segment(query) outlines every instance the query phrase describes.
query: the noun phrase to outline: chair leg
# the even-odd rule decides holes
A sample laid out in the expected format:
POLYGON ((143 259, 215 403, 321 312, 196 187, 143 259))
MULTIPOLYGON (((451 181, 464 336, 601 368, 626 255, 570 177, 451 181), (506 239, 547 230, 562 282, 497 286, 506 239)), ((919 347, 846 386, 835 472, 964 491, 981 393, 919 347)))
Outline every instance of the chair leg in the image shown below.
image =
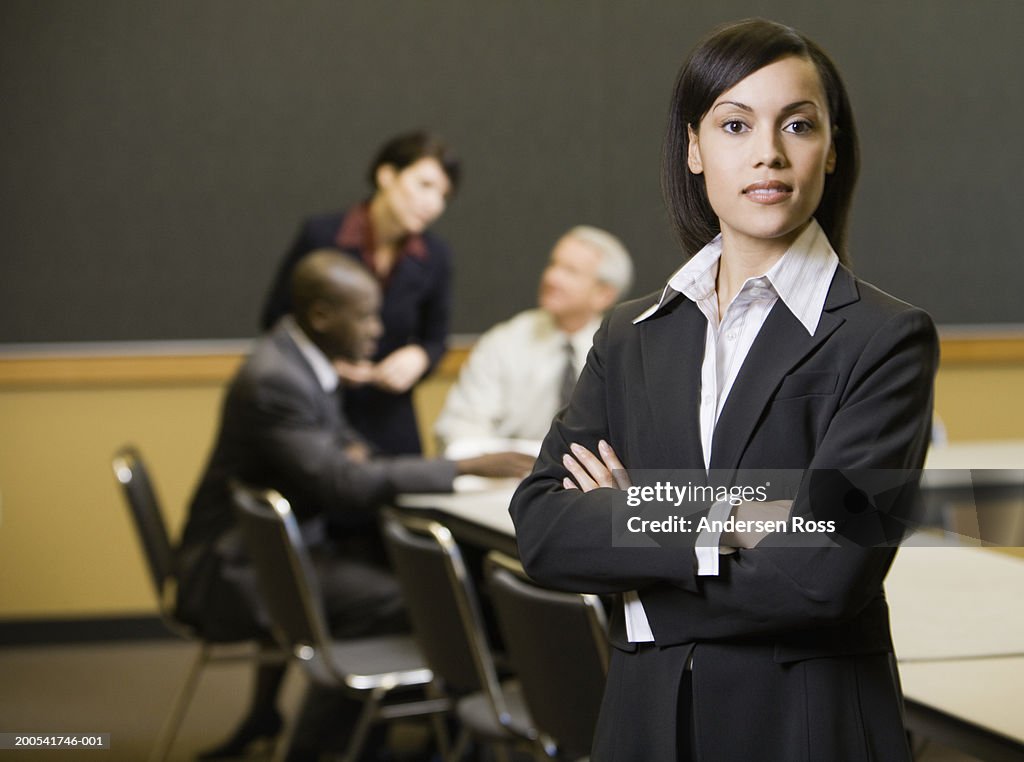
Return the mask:
POLYGON ((150 753, 150 762, 162 762, 166 759, 176 737, 188 707, 194 694, 200 673, 209 660, 209 646, 204 643, 200 647, 185 679, 176 696, 170 712, 165 721, 150 753))
POLYGON ((362 751, 369 731, 374 721, 381 702, 387 692, 386 688, 380 687, 371 691, 364 704, 348 745, 342 758, 343 762, 355 762, 362 751))
MULTIPOLYGON (((282 732, 279 736, 274 746, 271 756, 271 762, 284 762, 292 743, 298 723, 298 715, 294 712, 288 712, 285 716, 285 723, 282 732)), ((300 670, 300 676, 305 675, 300 670)))
MULTIPOLYGON (((448 710, 441 712, 435 712, 430 715, 430 720, 437 745, 437 749, 441 762, 451 762, 451 740, 446 722, 446 718, 453 716, 448 710)), ((444 692, 440 690, 435 682, 431 682, 425 688, 425 693, 428 699, 441 701, 446 698, 444 692)))
POLYGON ((540 762, 545 762, 549 760, 558 758, 558 752, 557 747, 551 740, 541 734, 533 743, 533 757, 540 762))
POLYGON ((450 758, 443 758, 447 762, 459 762, 464 757, 470 738, 468 731, 463 726, 459 731, 454 748, 452 749, 450 758))

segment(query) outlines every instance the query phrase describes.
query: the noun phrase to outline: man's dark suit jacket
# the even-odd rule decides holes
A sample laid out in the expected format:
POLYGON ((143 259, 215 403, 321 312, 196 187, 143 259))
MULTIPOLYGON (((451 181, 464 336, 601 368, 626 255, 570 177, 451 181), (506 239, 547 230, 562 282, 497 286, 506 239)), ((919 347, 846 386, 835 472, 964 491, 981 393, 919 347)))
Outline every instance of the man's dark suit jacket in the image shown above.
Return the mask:
POLYGON ((230 384, 223 406, 220 429, 211 458, 192 501, 179 552, 178 614, 212 638, 233 639, 258 635, 260 616, 254 616, 254 577, 241 546, 229 496, 230 479, 277 490, 288 499, 311 546, 325 540, 324 520, 329 518, 333 529, 341 528, 343 544, 353 551, 377 538, 375 509, 399 492, 437 492, 450 490, 456 469, 452 462, 411 457, 380 458, 358 463, 341 448, 359 439, 341 415, 337 393, 326 393, 282 322, 258 340, 252 353, 230 384))
MULTIPOLYGON (((612 490, 565 490, 562 457, 574 441, 595 451, 599 439, 607 439, 627 469, 704 469, 698 411, 706 321, 694 302, 680 295, 648 320, 632 322, 657 296, 618 306, 601 327, 570 405, 548 434, 535 470, 518 489, 511 506, 521 557, 530 576, 556 588, 604 593, 638 590, 657 643, 654 649, 625 643, 621 605, 613 613, 613 641, 617 644, 592 760, 676 760, 676 706, 680 676, 692 654, 694 720, 702 760, 908 760, 898 686, 890 666, 892 648, 882 582, 895 552, 889 547, 781 547, 772 542, 722 558, 719 576, 697 576, 692 548, 697 534, 677 535, 675 547, 625 548, 612 545, 612 490)), ((710 469, 917 469, 922 466, 930 431, 933 379, 937 364, 937 338, 930 316, 865 284, 841 266, 834 276, 816 332, 812 337, 780 300, 775 304, 740 370, 715 428, 710 469)), ((813 513, 803 488, 792 505, 793 516, 813 513)))
MULTIPOLYGON (((446 242, 427 230, 420 237, 426 256, 401 256, 388 276, 382 283, 381 317, 385 330, 373 359, 377 360, 410 343, 421 345, 426 352, 432 369, 445 353, 449 327, 452 255, 446 242)), ((411 392, 395 395, 370 386, 350 390, 344 397, 345 413, 352 426, 381 452, 391 454, 420 454, 421 446, 411 392)), ((365 214, 365 207, 358 206, 343 212, 315 215, 305 220, 281 263, 271 287, 261 315, 261 328, 266 331, 291 310, 290 287, 291 275, 297 262, 305 255, 316 249, 335 248, 362 263, 363 251, 340 240, 340 232, 347 218, 354 213, 365 214)))

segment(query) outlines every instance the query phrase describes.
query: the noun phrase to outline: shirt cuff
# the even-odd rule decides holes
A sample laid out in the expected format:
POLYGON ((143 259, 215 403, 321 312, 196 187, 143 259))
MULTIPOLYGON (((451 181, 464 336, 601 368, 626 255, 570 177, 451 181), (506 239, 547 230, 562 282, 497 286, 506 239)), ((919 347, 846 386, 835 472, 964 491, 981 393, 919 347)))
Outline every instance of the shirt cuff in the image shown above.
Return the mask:
POLYGON ((637 591, 628 591, 623 595, 624 614, 627 638, 628 642, 654 642, 654 636, 641 601, 637 591))
MULTIPOLYGON (((717 576, 719 572, 719 548, 721 531, 704 530, 698 536, 694 548, 697 561, 697 576, 717 576)), ((733 506, 727 501, 716 501, 709 510, 707 517, 712 526, 719 524, 729 518, 733 506)))

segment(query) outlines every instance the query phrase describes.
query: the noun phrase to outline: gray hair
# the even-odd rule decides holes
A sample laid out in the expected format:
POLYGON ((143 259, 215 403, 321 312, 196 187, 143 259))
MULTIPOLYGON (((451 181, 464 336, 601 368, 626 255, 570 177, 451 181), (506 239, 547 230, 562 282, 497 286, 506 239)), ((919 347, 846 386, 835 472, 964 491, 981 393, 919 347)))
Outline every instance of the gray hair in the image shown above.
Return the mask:
POLYGON ((594 248, 601 256, 597 274, 598 280, 615 288, 619 299, 630 289, 633 277, 633 264, 630 254, 620 239, 603 229, 586 225, 579 225, 566 232, 565 237, 571 237, 594 248))

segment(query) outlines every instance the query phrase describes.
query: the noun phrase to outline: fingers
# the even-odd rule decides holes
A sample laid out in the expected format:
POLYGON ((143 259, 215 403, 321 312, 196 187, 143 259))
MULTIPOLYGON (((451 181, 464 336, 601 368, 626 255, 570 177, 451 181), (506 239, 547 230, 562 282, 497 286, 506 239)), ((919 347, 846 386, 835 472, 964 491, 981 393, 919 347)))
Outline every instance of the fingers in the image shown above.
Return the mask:
POLYGON ((409 366, 399 358, 395 362, 389 357, 377 365, 375 377, 377 385, 390 392, 401 393, 411 387, 417 378, 416 368, 409 366))
POLYGON ((598 450, 604 463, 611 473, 618 488, 624 490, 631 486, 631 481, 625 467, 621 462, 612 448, 603 438, 598 444, 598 450))
POLYGON ((356 386, 371 383, 374 379, 374 366, 370 363, 366 362, 358 363, 351 363, 341 360, 335 360, 334 365, 335 369, 340 379, 349 385, 356 386))
POLYGON ((413 386, 426 370, 429 364, 429 357, 424 349, 417 345, 410 344, 395 350, 378 363, 376 371, 376 384, 385 390, 400 393, 406 391, 413 386))
POLYGON ((627 489, 631 484, 627 471, 610 445, 602 439, 598 444, 599 458, 586 448, 576 443, 570 445, 571 454, 563 455, 563 464, 575 480, 567 478, 562 482, 566 489, 578 488, 586 492, 599 487, 627 489))
POLYGON ((599 486, 589 473, 574 457, 566 453, 562 460, 563 464, 575 480, 579 488, 584 492, 588 492, 595 489, 599 486))
POLYGON ((569 446, 575 457, 597 483, 600 487, 615 487, 616 483, 606 463, 586 448, 577 444, 569 446))
POLYGON ((615 487, 616 483, 605 463, 588 450, 580 445, 573 443, 570 447, 572 455, 567 455, 563 458, 563 462, 577 480, 582 490, 588 491, 597 487, 615 487))

